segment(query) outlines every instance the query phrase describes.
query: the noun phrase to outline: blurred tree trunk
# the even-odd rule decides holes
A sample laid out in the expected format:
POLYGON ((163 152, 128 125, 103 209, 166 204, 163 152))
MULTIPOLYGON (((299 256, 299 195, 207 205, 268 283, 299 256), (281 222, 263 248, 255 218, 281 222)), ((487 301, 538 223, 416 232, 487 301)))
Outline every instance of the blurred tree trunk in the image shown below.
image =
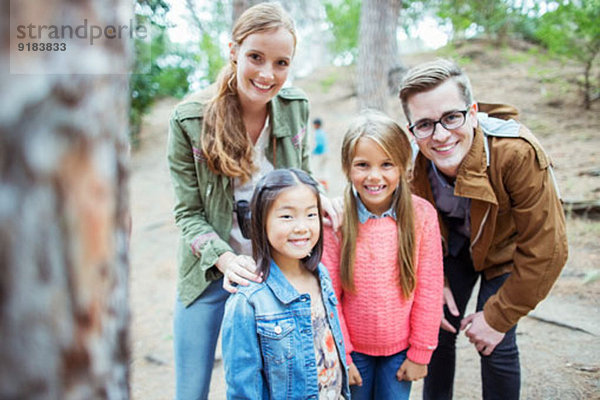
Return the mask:
MULTIPOLYGON (((11 55, 8 40, 0 42, 0 100, 0 279, 0 399, 129 399, 128 277, 127 132, 128 88, 127 75, 68 75, 86 59, 130 59, 130 49, 116 45, 70 46, 67 54, 30 53, 31 63, 38 63, 42 68, 59 66, 65 74, 10 75, 7 69, 11 55)), ((78 2, 56 0, 49 2, 12 1, 10 13, 26 21, 34 14, 49 19, 55 16, 77 15, 105 26, 115 20, 125 25, 133 15, 117 14, 132 5, 124 0, 83 0, 78 2)), ((10 37, 8 18, 3 18, 0 27, 3 37, 10 37)), ((3 2, 3 15, 8 16, 8 2, 3 2)))
POLYGON ((398 51, 397 36, 398 19, 400 10, 402 4, 401 0, 363 0, 361 10, 359 34, 359 53, 357 63, 357 88, 359 109, 372 108, 385 111, 388 94, 388 86, 391 82, 393 74, 400 66, 398 51))
POLYGON ((234 25, 236 23, 235 22, 244 11, 252 6, 263 2, 265 0, 233 0, 232 15, 232 20, 234 25))

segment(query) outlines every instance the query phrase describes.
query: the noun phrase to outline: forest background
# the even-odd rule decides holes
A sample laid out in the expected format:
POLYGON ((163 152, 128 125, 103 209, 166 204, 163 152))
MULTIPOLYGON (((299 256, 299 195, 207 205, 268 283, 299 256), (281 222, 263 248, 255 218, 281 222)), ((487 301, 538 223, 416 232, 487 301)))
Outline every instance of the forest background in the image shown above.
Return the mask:
MULTIPOLYGON (((170 399, 174 392, 171 326, 176 274, 175 255, 177 232, 171 213, 173 202, 165 159, 167 120, 172 107, 187 94, 210 84, 225 61, 225 45, 232 21, 255 0, 219 0, 211 2, 184 1, 188 40, 175 41, 170 38, 169 3, 163 0, 137 0, 131 13, 137 22, 152 27, 151 40, 135 40, 134 50, 102 45, 64 61, 64 74, 17 75, 3 72, 0 116, 0 266, 0 338, 0 398, 119 398, 170 399), (80 76, 75 70, 92 54, 92 62, 119 57, 133 61, 129 76, 80 76)), ((597 57, 600 47, 600 0, 550 1, 485 0, 419 1, 381 0, 285 0, 280 3, 294 15, 301 37, 291 83, 304 89, 310 97, 312 117, 322 117, 330 142, 330 153, 316 175, 327 182, 330 196, 340 195, 344 183, 339 172, 339 144, 348 120, 362 107, 380 108, 404 124, 396 87, 405 68, 439 56, 454 58, 470 75, 478 101, 514 103, 522 112, 522 121, 533 130, 553 158, 568 217, 570 258, 550 297, 518 325, 523 367, 523 399, 600 399, 600 326, 599 211, 600 187, 598 99, 600 95, 600 70, 597 57), (428 50, 422 44, 432 32, 419 28, 427 20, 443 31, 448 42, 440 49, 428 50)), ((66 21, 76 10, 91 18, 107 18, 131 4, 124 0, 71 2, 57 0, 43 3, 10 2, 10 14, 47 15, 66 21)), ((467 341, 460 342, 456 397, 463 399, 480 398, 478 357, 467 341)), ((218 362, 210 398, 224 399, 222 367, 218 362)), ((11 54, 7 43, 1 45, 3 66, 11 54)), ((43 66, 58 62, 54 57, 34 58, 43 66)), ((418 383, 412 397, 420 396, 418 383)))

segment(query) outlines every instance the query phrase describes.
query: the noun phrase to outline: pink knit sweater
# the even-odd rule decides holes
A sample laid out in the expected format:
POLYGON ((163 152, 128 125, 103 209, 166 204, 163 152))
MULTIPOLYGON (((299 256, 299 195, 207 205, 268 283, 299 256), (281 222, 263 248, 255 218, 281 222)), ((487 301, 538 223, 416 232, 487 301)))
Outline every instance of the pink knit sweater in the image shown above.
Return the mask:
POLYGON ((374 356, 389 356, 408 348, 407 357, 414 362, 427 365, 436 346, 442 313, 443 270, 441 242, 436 211, 425 199, 412 195, 415 218, 415 262, 417 274, 416 288, 407 301, 403 297, 398 280, 397 251, 398 239, 396 221, 390 217, 370 219, 359 227, 356 249, 354 281, 356 290, 355 295, 342 290, 339 270, 341 239, 329 228, 325 228, 324 234, 325 244, 322 262, 329 270, 337 297, 340 301, 338 309, 344 337, 348 362, 351 363, 350 351, 355 351, 374 356))

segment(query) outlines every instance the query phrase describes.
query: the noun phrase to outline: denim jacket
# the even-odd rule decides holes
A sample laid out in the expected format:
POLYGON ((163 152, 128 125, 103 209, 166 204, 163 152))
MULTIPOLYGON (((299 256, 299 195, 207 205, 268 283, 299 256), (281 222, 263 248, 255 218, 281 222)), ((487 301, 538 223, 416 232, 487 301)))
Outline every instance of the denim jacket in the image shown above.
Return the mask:
MULTIPOLYGON (((238 287, 238 292, 228 298, 226 305, 222 328, 222 346, 227 388, 227 399, 319 399, 316 362, 311 319, 311 299, 309 294, 299 294, 287 280, 275 263, 271 262, 270 273, 265 283, 258 284, 253 283, 245 287, 238 287)), ((319 264, 318 271, 323 301, 331 331, 335 341, 343 372, 342 393, 345 399, 349 399, 348 377, 343 339, 336 309, 337 301, 328 272, 323 265, 319 264)))

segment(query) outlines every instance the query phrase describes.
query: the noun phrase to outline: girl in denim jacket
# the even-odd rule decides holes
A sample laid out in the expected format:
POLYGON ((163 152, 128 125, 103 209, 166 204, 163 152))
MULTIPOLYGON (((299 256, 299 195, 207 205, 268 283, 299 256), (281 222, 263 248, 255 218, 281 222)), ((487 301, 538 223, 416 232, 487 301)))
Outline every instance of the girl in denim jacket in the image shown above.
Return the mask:
POLYGON ((343 340, 336 309, 337 302, 327 270, 320 263, 323 247, 321 202, 316 182, 305 172, 295 169, 280 169, 267 174, 258 182, 251 201, 251 230, 253 254, 265 282, 238 287, 238 291, 227 300, 223 324, 223 353, 228 399, 349 399, 349 391, 343 340))

